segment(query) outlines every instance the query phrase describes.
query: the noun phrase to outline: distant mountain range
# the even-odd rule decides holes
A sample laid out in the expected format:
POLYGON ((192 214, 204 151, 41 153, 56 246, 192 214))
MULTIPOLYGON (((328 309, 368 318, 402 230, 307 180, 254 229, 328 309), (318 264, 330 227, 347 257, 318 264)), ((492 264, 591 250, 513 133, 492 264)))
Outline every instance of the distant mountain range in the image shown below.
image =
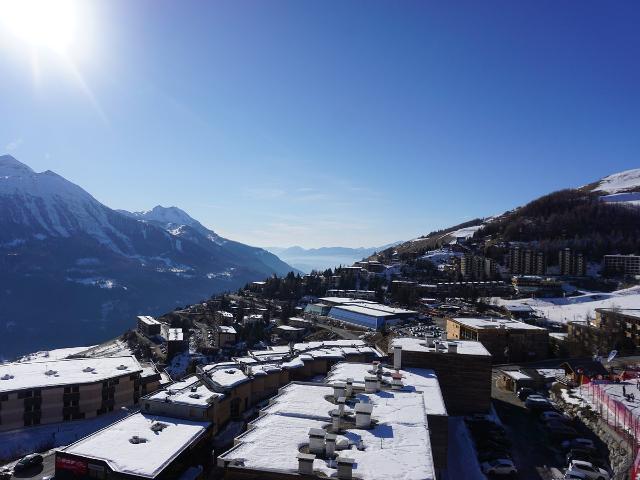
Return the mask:
POLYGON ((607 253, 640 254, 640 169, 634 169, 610 175, 585 186, 566 189, 543 196, 523 206, 493 217, 476 219, 405 242, 383 252, 383 256, 390 257, 394 252, 406 258, 422 255, 427 251, 464 239, 469 243, 482 246, 487 254, 499 258, 502 253, 501 246, 508 242, 528 244, 547 253, 551 266, 557 261, 557 250, 568 247, 584 253, 589 260, 597 262, 607 253))
POLYGON ((296 268, 304 272, 308 273, 313 270, 324 270, 342 265, 343 266, 350 265, 375 253, 386 249, 401 242, 394 243, 370 248, 326 247, 306 249, 299 246, 285 247, 267 247, 266 249, 296 268))
POLYGON ((205 227, 179 208, 158 206, 147 212, 115 211, 99 202, 83 189, 51 171, 37 173, 11 156, 0 156, 0 357, 7 357, 44 348, 89 344, 117 335, 133 325, 134 316, 141 313, 160 314, 176 306, 193 303, 224 290, 233 290, 245 284, 275 274, 284 275, 294 269, 270 252, 223 238, 205 227))

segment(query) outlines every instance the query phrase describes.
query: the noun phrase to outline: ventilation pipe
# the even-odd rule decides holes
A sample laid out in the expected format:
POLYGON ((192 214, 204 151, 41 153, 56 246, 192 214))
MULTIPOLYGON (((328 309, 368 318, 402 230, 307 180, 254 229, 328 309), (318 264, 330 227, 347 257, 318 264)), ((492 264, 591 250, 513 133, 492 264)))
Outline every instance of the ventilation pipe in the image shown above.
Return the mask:
POLYGON ((401 369, 402 350, 402 346, 397 345, 393 347, 393 354, 394 352, 393 363, 394 369, 398 370, 401 369))
POLYGON ((338 479, 343 480, 351 480, 353 477, 353 469, 355 461, 354 459, 343 457, 338 457, 337 462, 338 467, 337 470, 337 475, 338 479))
POLYGON ((335 453, 337 434, 327 433, 325 437, 326 445, 325 451, 327 457, 333 457, 335 453))
POLYGON ((345 395, 348 399, 349 398, 353 395, 353 383, 354 379, 352 378, 347 378, 346 383, 346 388, 345 395))
POLYGON ((326 433, 323 429, 313 428, 309 430, 309 452, 313 454, 320 455, 324 454, 325 442, 325 435, 326 433))
POLYGON ((375 376, 366 376, 365 379, 365 393, 374 393, 378 391, 379 389, 379 385, 378 378, 375 376))
POLYGON ((304 475, 313 475, 313 464, 316 456, 312 454, 299 453, 297 456, 298 460, 298 473, 304 475))
POLYGON ((341 417, 342 415, 343 417, 345 408, 346 398, 344 397, 339 397, 337 400, 338 407, 338 411, 341 417))
POLYGON ((332 428, 333 432, 339 432, 341 427, 341 418, 340 414, 338 410, 331 410, 330 415, 332 419, 332 428))
POLYGON ((454 353, 454 354, 458 352, 458 343, 456 342, 449 342, 448 347, 449 354, 450 353, 454 353))
POLYGON ((395 390, 399 390, 403 388, 402 377, 401 373, 397 370, 392 375, 392 389, 395 390))
POLYGON ((360 402, 355 405, 356 421, 356 428, 369 428, 371 424, 371 417, 373 408, 373 404, 369 403, 360 402))
POLYGON ((434 348, 435 346, 435 339, 433 336, 429 336, 428 338, 427 336, 427 346, 430 348, 434 348))
POLYGON ((346 387, 345 383, 341 382, 340 382, 333 384, 334 392, 334 398, 337 399, 345 396, 346 387))

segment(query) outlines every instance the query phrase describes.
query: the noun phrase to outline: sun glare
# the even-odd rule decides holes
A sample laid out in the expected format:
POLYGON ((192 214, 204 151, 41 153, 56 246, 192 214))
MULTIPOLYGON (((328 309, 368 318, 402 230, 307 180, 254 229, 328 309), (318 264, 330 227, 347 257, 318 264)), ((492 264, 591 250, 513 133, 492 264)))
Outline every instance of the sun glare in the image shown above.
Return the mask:
POLYGON ((0 20, 5 27, 18 38, 34 47, 48 48, 60 54, 67 54, 73 42, 76 28, 76 9, 73 0, 0 0, 0 20))

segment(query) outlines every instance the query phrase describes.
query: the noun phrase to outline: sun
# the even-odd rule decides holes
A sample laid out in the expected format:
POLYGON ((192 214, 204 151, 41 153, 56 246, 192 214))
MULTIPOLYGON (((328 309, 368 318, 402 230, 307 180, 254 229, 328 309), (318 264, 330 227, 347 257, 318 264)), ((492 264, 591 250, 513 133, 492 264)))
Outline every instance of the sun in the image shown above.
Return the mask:
POLYGON ((74 41, 76 26, 76 10, 73 0, 0 0, 0 21, 6 29, 21 40, 36 48, 46 48, 60 54, 67 54, 74 41))

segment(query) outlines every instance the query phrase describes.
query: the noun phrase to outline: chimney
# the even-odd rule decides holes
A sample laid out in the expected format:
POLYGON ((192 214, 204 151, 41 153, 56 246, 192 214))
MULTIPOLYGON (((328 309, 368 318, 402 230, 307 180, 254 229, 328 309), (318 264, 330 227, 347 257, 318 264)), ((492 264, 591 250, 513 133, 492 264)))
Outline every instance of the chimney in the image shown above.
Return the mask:
POLYGON ((297 456, 298 460, 298 473, 305 475, 313 475, 313 464, 316 456, 312 454, 299 453, 297 456))
POLYGON ((360 402, 355 405, 356 419, 356 428, 369 428, 371 423, 371 416, 373 408, 373 404, 369 403, 360 402))
POLYGON ((345 396, 346 385, 342 382, 338 382, 333 385, 334 391, 334 397, 336 400, 341 397, 345 396))
POLYGON ((458 343, 456 342, 449 342, 448 347, 449 347, 448 349, 449 353, 454 353, 454 354, 458 352, 458 343))
POLYGON ((327 433, 325 437, 326 445, 326 456, 329 457, 333 457, 335 453, 337 434, 327 433))
POLYGON ((309 437, 309 452, 313 454, 320 455, 324 454, 325 440, 325 436, 326 432, 322 429, 315 428, 311 428, 308 433, 309 437))
POLYGON ((343 480, 350 480, 353 478, 352 474, 355 461, 354 459, 343 457, 338 457, 336 461, 338 466, 337 471, 337 475, 338 479, 343 480))
POLYGON ((345 395, 348 399, 349 398, 353 395, 353 383, 354 379, 352 378, 347 378, 346 383, 346 390, 345 395))
POLYGON ((338 411, 341 417, 342 415, 343 417, 345 408, 346 398, 344 397, 339 397, 337 400, 338 407, 338 411))
POLYGON ((332 431, 335 432, 339 432, 341 427, 341 418, 340 414, 338 410, 331 410, 330 415, 332 419, 332 431))
POLYGON ((365 379, 365 393, 374 393, 378 391, 379 390, 378 379, 377 377, 373 376, 366 376, 365 379))
POLYGON ((435 340, 433 336, 429 336, 428 338, 427 336, 427 346, 430 348, 434 348, 435 344, 435 340))
POLYGON ((402 346, 397 345, 393 347, 393 351, 394 355, 393 360, 394 369, 398 370, 401 369, 402 350, 402 346))
POLYGON ((396 371, 396 372, 392 374, 392 389, 395 390, 400 390, 403 388, 402 377, 401 373, 397 370, 396 371))
POLYGON ((442 341, 446 341, 447 339, 447 331, 445 330, 444 329, 441 333, 441 339, 442 341))

